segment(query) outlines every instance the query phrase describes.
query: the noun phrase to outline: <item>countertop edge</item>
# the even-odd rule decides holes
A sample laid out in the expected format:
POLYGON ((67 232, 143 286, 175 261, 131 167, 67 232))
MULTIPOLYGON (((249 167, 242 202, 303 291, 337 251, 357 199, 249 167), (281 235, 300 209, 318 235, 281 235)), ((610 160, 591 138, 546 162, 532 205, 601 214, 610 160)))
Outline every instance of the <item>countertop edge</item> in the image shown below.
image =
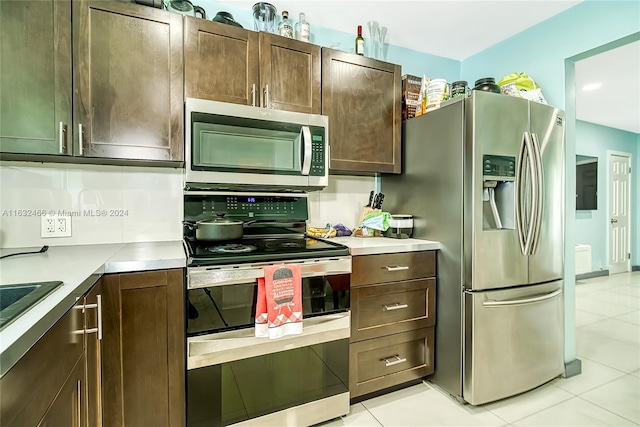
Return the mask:
POLYGON ((0 355, 0 378, 4 376, 31 348, 41 338, 62 318, 90 288, 96 284, 103 274, 100 269, 84 280, 81 284, 76 287, 48 312, 41 317, 16 340, 3 351, 0 355))
MULTIPOLYGON (((106 274, 129 273, 156 270, 186 268, 186 255, 181 241, 170 241, 168 242, 157 242, 123 243, 116 251, 106 255, 103 263, 92 273, 69 291, 61 300, 29 326, 11 343, 0 354, 0 379, 4 376, 55 323, 59 320, 76 304, 77 300, 85 294, 106 274), (158 259, 153 259, 153 252, 157 249, 159 255, 158 259), (140 254, 136 254, 136 250, 141 250, 140 254)), ((35 307, 45 299, 31 307, 35 307)))

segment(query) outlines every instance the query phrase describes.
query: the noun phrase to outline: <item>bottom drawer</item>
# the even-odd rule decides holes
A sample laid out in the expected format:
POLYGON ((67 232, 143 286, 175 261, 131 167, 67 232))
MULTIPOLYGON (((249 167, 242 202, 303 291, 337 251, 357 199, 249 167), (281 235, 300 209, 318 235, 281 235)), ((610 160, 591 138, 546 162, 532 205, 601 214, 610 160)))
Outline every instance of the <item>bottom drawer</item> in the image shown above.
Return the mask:
POLYGON ((434 327, 430 327, 382 337, 351 344, 350 349, 350 393, 352 398, 429 375, 434 371, 433 367, 434 355, 433 347, 434 339, 434 327))

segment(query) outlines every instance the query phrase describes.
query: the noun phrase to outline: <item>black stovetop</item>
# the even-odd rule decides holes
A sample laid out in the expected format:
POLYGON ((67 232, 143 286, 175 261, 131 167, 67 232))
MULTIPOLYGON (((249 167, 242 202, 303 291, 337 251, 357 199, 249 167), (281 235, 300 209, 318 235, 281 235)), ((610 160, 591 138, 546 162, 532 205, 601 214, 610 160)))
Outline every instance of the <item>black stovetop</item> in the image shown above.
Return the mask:
POLYGON ((200 241, 185 236, 185 241, 189 260, 187 265, 194 266, 219 265, 252 262, 262 262, 320 257, 343 256, 349 255, 349 250, 346 246, 331 242, 319 240, 311 237, 299 236, 301 237, 253 238, 244 238, 239 240, 222 242, 200 241))

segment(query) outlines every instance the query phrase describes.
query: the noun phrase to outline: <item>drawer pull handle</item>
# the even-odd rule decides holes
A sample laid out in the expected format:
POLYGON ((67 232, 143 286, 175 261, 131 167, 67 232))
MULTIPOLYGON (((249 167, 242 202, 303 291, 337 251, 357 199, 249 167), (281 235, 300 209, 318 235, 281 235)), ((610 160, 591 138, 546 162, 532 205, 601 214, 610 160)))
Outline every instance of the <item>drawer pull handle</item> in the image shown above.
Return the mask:
POLYGON ((402 363, 406 362, 408 360, 405 358, 400 358, 399 354, 392 357, 396 360, 388 360, 391 358, 387 358, 383 359, 385 363, 385 367, 388 367, 396 365, 402 363))
POLYGON ((400 265, 396 266, 387 266, 383 267, 388 270, 387 271, 391 272, 396 271, 409 270, 409 266, 403 266, 400 265))
POLYGON ((395 310, 408 308, 408 304, 404 304, 396 303, 392 305, 384 305, 383 307, 383 311, 391 311, 395 310))

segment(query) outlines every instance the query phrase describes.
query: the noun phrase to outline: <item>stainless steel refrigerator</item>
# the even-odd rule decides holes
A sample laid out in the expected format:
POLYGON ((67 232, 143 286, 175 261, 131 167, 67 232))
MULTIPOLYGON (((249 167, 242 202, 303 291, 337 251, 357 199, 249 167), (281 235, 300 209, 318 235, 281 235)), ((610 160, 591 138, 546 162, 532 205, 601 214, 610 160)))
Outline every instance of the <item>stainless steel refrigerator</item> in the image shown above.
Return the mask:
POLYGON ((564 113, 552 107, 505 95, 474 91, 470 97, 456 99, 438 109, 403 123, 403 175, 383 175, 380 182, 387 209, 393 213, 414 215, 414 237, 440 241, 443 245, 437 256, 437 315, 435 349, 435 371, 432 381, 453 395, 475 405, 502 399, 534 388, 563 373, 564 311, 563 297, 565 176, 564 171, 564 113))

